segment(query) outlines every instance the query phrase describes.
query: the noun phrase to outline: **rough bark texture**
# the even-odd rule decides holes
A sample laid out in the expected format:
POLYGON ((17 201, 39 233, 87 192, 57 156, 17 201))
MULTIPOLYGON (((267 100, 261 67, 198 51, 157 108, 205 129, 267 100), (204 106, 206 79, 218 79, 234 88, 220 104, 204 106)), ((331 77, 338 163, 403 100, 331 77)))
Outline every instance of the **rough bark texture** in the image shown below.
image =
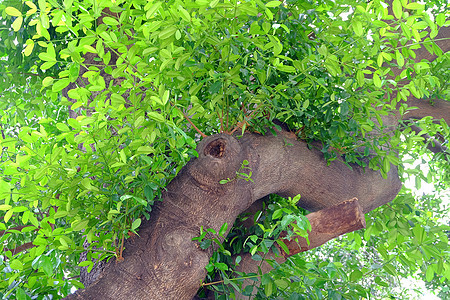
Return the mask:
MULTIPOLYGON (((284 258, 315 248, 327 242, 328 241, 346 233, 365 228, 365 218, 357 199, 353 198, 333 206, 307 215, 308 220, 310 221, 311 227, 308 237, 308 241, 302 237, 291 237, 291 239, 285 239, 283 240, 289 251, 287 254, 280 246, 278 249, 281 254, 284 258)), ((286 237, 288 233, 282 232, 280 237, 286 237)))
MULTIPOLYGON (((284 239, 284 241, 289 250, 289 254, 276 244, 278 251, 281 255, 276 255, 270 250, 267 254, 263 253, 258 253, 267 259, 263 261, 255 263, 255 261, 249 253, 241 254, 241 261, 236 271, 250 273, 266 273, 273 269, 273 263, 281 264, 285 262, 287 258, 298 253, 310 250, 319 246, 334 238, 346 233, 365 228, 365 218, 360 205, 357 199, 353 198, 328 208, 308 214, 307 217, 312 227, 308 237, 309 243, 302 237, 297 237, 293 236, 290 240, 284 239)), ((258 200, 250 209, 246 211, 252 214, 262 207, 258 200)), ((243 283, 243 288, 249 285, 257 287, 258 283, 250 279, 246 279, 243 283)), ((248 299, 249 296, 237 295, 237 299, 248 299)), ((280 236, 286 236, 286 232, 282 232, 280 236)), ((253 221, 250 221, 248 226, 253 225, 253 221)))
POLYGON ((199 157, 188 163, 179 174, 167 187, 163 201, 156 206, 149 222, 144 222, 139 232, 140 238, 130 239, 127 243, 123 262, 109 264, 98 280, 86 289, 68 297, 72 299, 192 299, 206 274, 205 268, 213 249, 202 250, 191 239, 199 235, 200 226, 217 230, 225 223, 233 224, 237 216, 248 208, 255 201, 271 193, 277 193, 284 196, 302 195, 300 206, 312 211, 320 210, 340 203, 355 196, 359 199, 363 211, 367 212, 393 199, 401 186, 396 173, 396 168, 392 167, 387 179, 383 179, 378 172, 368 170, 364 171, 356 166, 351 170, 345 164, 335 161, 328 167, 319 150, 308 150, 306 143, 291 139, 289 134, 283 132, 276 135, 262 136, 254 134, 246 134, 240 139, 224 134, 207 137, 198 146, 199 157), (225 184, 219 184, 220 179, 234 178, 244 159, 249 161, 252 172, 253 183, 238 179, 225 184))

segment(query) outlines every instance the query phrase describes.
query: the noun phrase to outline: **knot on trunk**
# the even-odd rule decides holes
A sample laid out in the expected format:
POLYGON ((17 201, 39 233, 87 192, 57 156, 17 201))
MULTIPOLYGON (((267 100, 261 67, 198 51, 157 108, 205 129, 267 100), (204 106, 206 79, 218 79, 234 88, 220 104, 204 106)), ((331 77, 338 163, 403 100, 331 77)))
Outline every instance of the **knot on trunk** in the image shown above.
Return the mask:
POLYGON ((225 139, 219 138, 215 140, 214 140, 205 146, 204 153, 205 156, 209 155, 219 159, 223 157, 225 152, 226 144, 227 144, 225 139))
POLYGON ((245 154, 238 140, 232 136, 225 134, 218 134, 220 135, 209 136, 204 139, 198 144, 197 149, 199 156, 196 160, 192 161, 188 168, 189 168, 189 173, 200 183, 207 186, 218 185, 220 180, 230 178, 234 178, 242 163, 245 158, 245 154))

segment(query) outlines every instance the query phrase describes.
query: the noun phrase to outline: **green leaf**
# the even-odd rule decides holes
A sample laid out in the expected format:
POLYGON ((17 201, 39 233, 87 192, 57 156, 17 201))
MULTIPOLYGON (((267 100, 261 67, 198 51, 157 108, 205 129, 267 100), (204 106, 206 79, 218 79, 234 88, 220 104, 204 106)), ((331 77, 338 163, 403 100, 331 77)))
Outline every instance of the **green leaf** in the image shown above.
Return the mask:
POLYGON ((25 300, 29 299, 25 291, 21 288, 17 288, 16 293, 16 300, 25 300))
POLYGON ((373 75, 373 79, 374 85, 378 88, 380 88, 382 84, 381 81, 381 80, 377 73, 374 73, 373 75))
POLYGON ((159 33, 159 38, 163 40, 167 39, 173 35, 174 35, 177 30, 177 27, 173 26, 170 26, 159 33))
POLYGON ((110 25, 114 26, 119 24, 119 23, 115 18, 109 17, 104 17, 103 20, 104 24, 109 25, 110 25))
POLYGON ((426 237, 426 233, 424 229, 423 228, 419 226, 415 226, 413 229, 414 236, 418 243, 418 244, 422 244, 424 241, 426 237))
POLYGON ((53 81, 54 81, 52 77, 45 77, 42 82, 42 84, 44 87, 48 87, 48 86, 52 85, 53 81))
POLYGON ((24 17, 20 16, 19 17, 18 16, 14 22, 13 21, 12 27, 15 32, 17 32, 21 27, 23 22, 23 18, 24 17))
POLYGON ((131 230, 132 228, 132 230, 136 230, 141 224, 141 219, 140 218, 136 219, 132 224, 131 230))
POLYGON ((84 219, 86 220, 77 221, 73 222, 71 228, 75 231, 80 231, 87 228, 88 222, 89 224, 89 219, 84 219))
POLYGON ((137 154, 148 154, 156 152, 154 151, 156 150, 152 147, 148 146, 140 146, 136 151, 137 154))
POLYGON ((383 269, 389 274, 393 276, 397 276, 397 273, 395 267, 388 263, 388 264, 383 265, 383 269))
POLYGON ((267 297, 270 297, 272 295, 273 291, 273 283, 274 282, 270 281, 264 286, 264 292, 267 297))
POLYGON ((273 213, 272 218, 273 219, 278 219, 282 216, 283 212, 283 209, 281 208, 279 209, 278 209, 273 213))
POLYGON ((443 26, 445 22, 446 17, 444 13, 440 13, 436 18, 436 24, 439 26, 443 26))
MULTIPOLYGON (((3 199, 4 198, 8 195, 9 197, 9 193, 11 192, 11 184, 1 179, 0 180, 0 195, 3 199)), ((11 205, 0 204, 0 210, 7 210, 11 209, 11 205)))
POLYGON ((279 64, 281 65, 277 65, 277 69, 284 72, 292 73, 296 72, 296 68, 292 66, 283 65, 279 64))
POLYGON ((41 258, 40 267, 44 272, 47 276, 51 276, 53 273, 53 268, 52 263, 50 257, 44 256, 41 258))
MULTIPOLYGON (((146 13, 146 18, 149 19, 153 18, 155 14, 155 12, 159 9, 162 4, 162 2, 157 2, 148 9, 146 13)), ((148 4, 144 7, 146 8, 150 3, 150 5, 154 2, 148 2, 148 4)))
POLYGON ((34 45, 35 45, 33 40, 29 39, 26 41, 26 45, 27 45, 25 49, 24 50, 24 55, 27 56, 31 55, 33 48, 34 50, 34 45))
POLYGON ((11 261, 10 261, 9 265, 12 269, 19 270, 23 270, 23 264, 19 259, 15 259, 11 261))
POLYGON ((44 52, 46 53, 41 53, 38 55, 41 60, 48 61, 56 61, 56 58, 55 53, 49 52, 51 53, 47 52, 44 52))
POLYGON ((266 2, 265 7, 277 7, 281 5, 283 3, 280 1, 271 1, 267 3, 266 2))
POLYGON ((360 21, 357 21, 353 22, 353 29, 356 35, 358 36, 362 36, 363 34, 363 27, 361 22, 360 21))
POLYGON ((46 62, 40 66, 41 71, 42 70, 45 70, 50 68, 57 63, 55 62, 57 61, 50 61, 46 62))
POLYGON ((289 250, 287 246, 283 241, 284 240, 278 239, 276 241, 277 243, 283 250, 288 256, 289 254, 289 250))
POLYGON ((282 279, 276 279, 274 282, 276 286, 283 290, 287 288, 289 285, 289 284, 286 280, 282 279))
POLYGON ((399 50, 396 50, 396 57, 397 63, 400 68, 404 66, 404 58, 402 54, 401 54, 399 50))
POLYGON ((350 275, 350 280, 354 282, 356 282, 363 277, 363 273, 359 270, 354 270, 350 275))
POLYGON ((4 222, 7 223, 11 218, 13 214, 13 210, 11 209, 7 211, 4 216, 4 222))
POLYGON ((432 267, 432 265, 428 265, 426 272, 426 281, 429 282, 434 278, 434 271, 432 267))
POLYGON ((423 4, 416 2, 411 2, 406 5, 406 9, 413 10, 419 10, 424 9, 424 4, 423 4))
POLYGON ((400 19, 402 16, 402 6, 400 0, 394 0, 392 6, 393 4, 393 10, 394 16, 398 19, 400 19))
POLYGON ((147 113, 150 118, 158 122, 163 123, 165 122, 165 118, 160 114, 156 112, 149 112, 147 113))
POLYGON ((57 123, 56 126, 58 129, 64 132, 70 131, 69 127, 66 124, 62 123, 57 123))
POLYGON ((191 22, 191 17, 188 11, 182 7, 180 5, 179 8, 178 8, 182 19, 187 22, 191 22))
POLYGON ((377 276, 375 279, 375 283, 376 283, 381 286, 385 287, 389 287, 389 284, 385 282, 380 278, 382 277, 377 276))
POLYGON ((388 160, 385 156, 383 159, 383 169, 385 173, 388 173, 390 171, 391 165, 389 161, 389 158, 388 160))
POLYGON ((223 271, 227 271, 228 270, 228 266, 224 263, 214 263, 214 266, 218 269, 223 271))
POLYGON ((381 67, 383 63, 384 57, 382 54, 384 53, 379 53, 377 60, 377 63, 379 67, 381 67))
POLYGON ((83 261, 79 263, 78 266, 83 267, 88 266, 94 263, 91 261, 83 261))
POLYGON ((70 84, 70 80, 66 78, 58 80, 57 80, 52 87, 52 91, 54 92, 58 92, 62 90, 70 84))
POLYGON ((224 223, 221 227, 218 234, 220 235, 218 236, 224 236, 224 235, 226 232, 228 228, 228 224, 226 223, 224 223))
POLYGON ((17 9, 13 7, 6 7, 5 9, 5 13, 11 16, 19 17, 20 16, 21 18, 22 14, 18 9, 17 9))
POLYGON ((83 48, 88 52, 89 52, 97 54, 97 50, 93 47, 89 45, 84 45, 83 48))
POLYGON ((219 2, 221 0, 213 0, 212 2, 211 0, 210 6, 211 8, 215 8, 219 2))
POLYGON ((200 248, 204 250, 209 248, 211 246, 212 242, 210 239, 207 239, 200 242, 200 248))

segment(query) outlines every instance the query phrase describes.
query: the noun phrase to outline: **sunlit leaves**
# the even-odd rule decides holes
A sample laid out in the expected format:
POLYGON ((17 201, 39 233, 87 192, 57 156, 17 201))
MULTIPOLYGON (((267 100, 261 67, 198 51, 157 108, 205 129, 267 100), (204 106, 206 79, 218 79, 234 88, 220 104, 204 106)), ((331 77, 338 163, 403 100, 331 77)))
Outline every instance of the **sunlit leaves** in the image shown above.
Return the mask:
MULTIPOLYGON (((121 234, 138 230, 143 216, 149 219, 152 203, 160 199, 161 191, 195 152, 196 133, 182 114, 187 114, 192 122, 207 134, 233 130, 238 122, 246 121, 244 130, 262 132, 271 127, 273 117, 282 120, 301 140, 321 140, 323 154, 329 161, 338 159, 378 170, 385 176, 395 166, 404 162, 395 155, 399 150, 420 153, 416 145, 425 143, 424 134, 448 133, 447 123, 415 135, 406 130, 391 136, 380 134, 386 130, 385 118, 396 106, 405 114, 408 96, 424 97, 445 89, 442 78, 430 75, 434 65, 425 62, 413 63, 415 43, 419 42, 436 55, 442 52, 431 40, 446 21, 445 12, 430 18, 423 14, 424 4, 397 0, 393 2, 394 17, 380 2, 360 3, 353 9, 346 3, 335 2, 315 4, 274 1, 196 1, 190 4, 177 1, 111 4, 112 14, 104 17, 101 25, 95 23, 102 7, 86 2, 40 0, 21 3, 21 11, 10 6, 5 9, 7 27, 2 38, 9 59, 0 60, 5 74, 2 90, 2 157, 0 189, 1 231, 15 224, 30 226, 4 238, 10 248, 21 242, 31 242, 37 246, 18 259, 24 267, 14 262, 6 282, 17 280, 24 282, 13 297, 19 298, 37 285, 47 294, 46 282, 54 282, 66 276, 56 262, 78 264, 74 249, 82 244, 81 233, 90 241, 108 251, 102 258, 113 255, 121 234), (399 78, 392 78, 392 69, 401 68, 399 78), (96 58, 87 62, 87 55, 96 58)), ((399 264, 416 270, 419 265, 429 283, 450 273, 450 268, 430 241, 435 235, 417 214, 405 221, 384 213, 390 217, 369 227, 364 235, 353 234, 351 248, 363 251, 368 243, 373 243, 380 261, 362 266, 363 258, 352 262, 344 272, 340 261, 311 263, 299 258, 291 258, 299 264, 282 270, 286 274, 261 276, 263 291, 259 294, 289 300, 288 290, 295 297, 333 298, 337 290, 346 289, 353 298, 368 297, 361 281, 368 281, 379 288, 391 283, 389 276, 403 276, 399 264), (396 246, 400 249, 397 261, 390 261, 396 246), (374 239, 388 229, 389 233, 383 241, 374 239), (428 265, 424 258, 440 257, 428 265), (324 282, 337 288, 326 290, 324 282), (406 248, 405 243, 417 248, 406 248)), ((274 232, 296 220, 301 222, 288 228, 304 235, 307 226, 284 206, 273 210, 272 221, 257 229, 261 235, 251 233, 245 247, 260 261, 264 259, 257 252, 272 249, 275 243, 286 252, 290 251, 282 239, 276 239, 274 232)), ((425 175, 420 168, 405 168, 405 175, 415 175, 417 187, 433 181, 439 172, 441 185, 448 174, 434 170, 425 175)), ((207 268, 221 272, 232 269, 229 262, 216 257, 207 268)), ((238 290, 240 284, 233 278, 225 278, 223 282, 238 290)), ((71 290, 58 283, 53 286, 66 295, 71 290)), ((80 264, 92 269, 92 261, 80 264)), ((227 225, 220 229, 220 235, 228 231, 227 225)), ((404 206, 398 216, 409 210, 404 206)), ((242 243, 236 238, 231 246, 242 243)), ((99 258, 89 250, 90 258, 99 258)))
POLYGON ((54 92, 58 92, 65 88, 70 82, 70 80, 66 78, 58 80, 52 85, 52 91, 54 92))
POLYGON ((5 13, 11 16, 13 16, 17 17, 22 16, 22 13, 20 11, 13 7, 6 7, 5 9, 5 13))
POLYGON ((24 17, 20 16, 19 17, 18 16, 14 22, 13 21, 12 27, 14 31, 18 31, 21 27, 22 26, 23 18, 24 17))
POLYGON ((106 25, 112 25, 114 26, 119 24, 119 23, 115 18, 109 17, 105 17, 104 16, 103 21, 106 25))
POLYGON ((266 3, 265 2, 265 7, 277 7, 283 3, 279 1, 270 1, 266 3))
POLYGON ((363 29, 362 24, 359 20, 353 22, 353 28, 357 36, 361 36, 363 33, 363 29))
POLYGON ((402 16, 402 6, 400 0, 394 0, 392 3, 392 7, 394 15, 397 19, 400 19, 402 16))

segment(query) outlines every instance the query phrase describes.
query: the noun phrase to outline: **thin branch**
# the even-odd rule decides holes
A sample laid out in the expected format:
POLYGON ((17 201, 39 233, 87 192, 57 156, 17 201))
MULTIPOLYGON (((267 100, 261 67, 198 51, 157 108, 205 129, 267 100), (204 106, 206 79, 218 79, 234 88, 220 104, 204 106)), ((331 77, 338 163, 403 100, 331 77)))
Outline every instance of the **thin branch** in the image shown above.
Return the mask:
POLYGON ((37 246, 32 243, 33 242, 30 242, 23 244, 12 249, 4 248, 4 252, 9 251, 13 252, 12 253, 12 255, 14 255, 18 253, 37 246))
POLYGON ((11 231, 12 230, 16 230, 20 231, 24 228, 34 226, 32 225, 20 225, 22 226, 18 226, 11 228, 10 228, 6 230, 0 231, 0 236, 4 235, 6 233, 11 231))
POLYGON ((190 119, 182 110, 175 106, 172 107, 174 107, 180 112, 182 113, 184 117, 191 125, 203 138, 206 137, 208 136, 205 134, 196 127, 195 125, 190 119))

